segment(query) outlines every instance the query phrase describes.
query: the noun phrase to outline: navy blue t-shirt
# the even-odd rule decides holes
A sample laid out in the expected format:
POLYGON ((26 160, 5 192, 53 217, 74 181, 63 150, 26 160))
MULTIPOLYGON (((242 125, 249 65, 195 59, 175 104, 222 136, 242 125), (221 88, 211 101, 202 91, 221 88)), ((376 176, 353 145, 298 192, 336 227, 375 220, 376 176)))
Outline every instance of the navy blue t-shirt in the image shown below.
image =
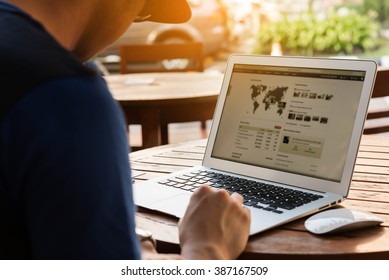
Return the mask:
POLYGON ((140 259, 139 246, 135 233, 134 210, 132 196, 127 136, 123 116, 102 78, 88 69, 70 53, 60 46, 41 25, 16 7, 0 2, 0 116, 0 259, 140 259))

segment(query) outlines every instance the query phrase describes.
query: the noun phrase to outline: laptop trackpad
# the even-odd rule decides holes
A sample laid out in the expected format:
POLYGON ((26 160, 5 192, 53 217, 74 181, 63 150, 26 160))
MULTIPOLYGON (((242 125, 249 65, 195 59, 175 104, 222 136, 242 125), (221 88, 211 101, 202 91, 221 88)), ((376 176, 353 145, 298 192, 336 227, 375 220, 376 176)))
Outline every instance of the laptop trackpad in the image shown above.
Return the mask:
POLYGON ((151 205, 151 208, 162 212, 170 214, 179 218, 183 217, 190 200, 191 194, 192 193, 181 193, 183 194, 178 194, 162 200, 156 202, 151 205))

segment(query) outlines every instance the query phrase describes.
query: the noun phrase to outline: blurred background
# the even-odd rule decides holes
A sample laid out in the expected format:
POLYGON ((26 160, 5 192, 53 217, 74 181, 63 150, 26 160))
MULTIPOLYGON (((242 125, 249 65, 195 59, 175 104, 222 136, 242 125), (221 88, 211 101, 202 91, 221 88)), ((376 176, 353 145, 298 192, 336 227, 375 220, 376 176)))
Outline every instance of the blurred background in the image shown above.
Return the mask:
MULTIPOLYGON (((104 75, 123 74, 120 68, 120 46, 139 44, 157 45, 163 43, 170 44, 190 42, 202 42, 202 72, 224 73, 227 58, 231 53, 274 55, 366 58, 376 60, 380 66, 389 67, 389 0, 226 0, 187 0, 192 9, 192 18, 185 24, 163 24, 148 22, 135 23, 115 42, 97 55, 93 61, 99 68, 104 75)), ((169 142, 174 143, 207 137, 200 133, 198 123, 175 123, 169 125, 169 142)), ((167 71, 182 70, 189 65, 188 60, 175 59, 163 61, 163 66, 167 71)), ((131 125, 130 142, 136 145, 140 144, 141 127, 137 125, 131 125)), ((384 97, 382 105, 389 110, 389 97, 384 97)), ((208 120, 206 126, 209 129, 212 120, 208 120)))
POLYGON ((118 72, 119 54, 119 45, 124 44, 147 43, 169 43, 191 41, 199 41, 203 43, 204 49, 204 64, 206 68, 215 69, 223 72, 223 63, 230 53, 318 56, 346 56, 375 59, 380 65, 389 65, 389 0, 297 0, 293 1, 285 0, 187 0, 192 8, 192 17, 190 21, 184 24, 162 24, 149 22, 135 23, 113 44, 97 55, 96 61, 103 64, 110 73, 118 72))

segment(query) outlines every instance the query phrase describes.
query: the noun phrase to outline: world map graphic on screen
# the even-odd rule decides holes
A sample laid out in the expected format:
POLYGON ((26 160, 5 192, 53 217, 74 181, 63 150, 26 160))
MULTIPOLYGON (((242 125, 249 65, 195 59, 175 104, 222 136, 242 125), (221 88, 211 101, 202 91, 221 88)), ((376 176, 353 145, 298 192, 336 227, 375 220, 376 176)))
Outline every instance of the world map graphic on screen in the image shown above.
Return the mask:
POLYGON ((287 102, 283 102, 284 98, 285 98, 285 94, 289 87, 271 87, 262 84, 256 85, 252 84, 251 87, 252 92, 251 93, 251 98, 253 102, 253 115, 257 111, 260 106, 261 102, 264 104, 264 110, 266 111, 273 107, 273 106, 277 106, 277 113, 282 116, 287 102), (262 100, 258 99, 262 98, 262 100))

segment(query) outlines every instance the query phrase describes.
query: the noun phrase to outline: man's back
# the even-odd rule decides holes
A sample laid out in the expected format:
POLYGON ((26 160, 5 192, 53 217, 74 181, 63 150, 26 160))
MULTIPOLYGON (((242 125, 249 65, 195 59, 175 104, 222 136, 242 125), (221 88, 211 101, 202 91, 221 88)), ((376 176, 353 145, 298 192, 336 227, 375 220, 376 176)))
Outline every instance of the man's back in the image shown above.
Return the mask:
POLYGON ((0 72, 1 91, 0 120, 0 221, 4 230, 0 231, 0 259, 76 259, 139 258, 139 248, 134 232, 134 221, 126 135, 121 113, 102 79, 84 66, 52 38, 41 25, 19 10, 0 1, 0 37, 8 39, 0 41, 0 58, 2 65, 0 72))

